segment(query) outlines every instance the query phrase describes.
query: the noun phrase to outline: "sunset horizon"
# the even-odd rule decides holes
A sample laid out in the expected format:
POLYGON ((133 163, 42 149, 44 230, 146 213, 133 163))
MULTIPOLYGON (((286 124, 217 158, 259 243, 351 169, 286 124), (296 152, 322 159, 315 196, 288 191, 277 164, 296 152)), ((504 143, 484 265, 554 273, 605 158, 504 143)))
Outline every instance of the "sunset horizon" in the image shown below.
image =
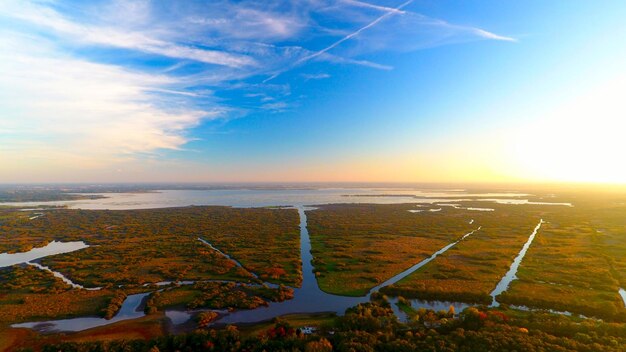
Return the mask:
POLYGON ((539 352, 626 352, 626 1, 550 0, 265 0, 0 0, 0 352, 411 352, 415 351, 468 352, 534 351, 539 352))
POLYGON ((581 1, 575 4, 531 2, 522 7, 510 1, 493 4, 486 9, 479 1, 459 7, 452 4, 384 1, 377 3, 348 0, 325 2, 230 3, 123 1, 80 3, 69 1, 10 1, 0 4, 0 182, 269 182, 319 181, 454 182, 568 182, 626 184, 626 166, 619 161, 626 144, 620 135, 626 126, 621 118, 626 112, 619 92, 626 90, 626 51, 621 23, 626 7, 616 5, 613 11, 581 1))

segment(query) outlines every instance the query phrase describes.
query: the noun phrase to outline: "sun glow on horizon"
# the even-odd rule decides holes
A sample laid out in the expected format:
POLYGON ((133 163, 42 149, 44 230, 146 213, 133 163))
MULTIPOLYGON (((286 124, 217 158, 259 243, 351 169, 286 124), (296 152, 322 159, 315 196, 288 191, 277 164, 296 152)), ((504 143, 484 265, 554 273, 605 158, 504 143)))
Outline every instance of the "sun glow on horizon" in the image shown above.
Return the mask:
POLYGON ((571 100, 566 104, 533 121, 517 131, 515 142, 515 160, 521 172, 531 177, 549 181, 586 182, 597 183, 626 183, 626 165, 623 161, 626 150, 626 119, 626 110, 623 94, 626 90, 626 78, 622 76, 588 89, 585 93, 571 100))
POLYGON ((100 0, 88 2, 24 0, 0 0, 0 183, 28 182, 564 182, 626 184, 626 137, 624 93, 626 89, 626 33, 623 24, 626 5, 599 6, 583 1, 538 2, 521 6, 503 1, 497 8, 477 1, 462 7, 439 2, 347 1, 201 1, 100 0))

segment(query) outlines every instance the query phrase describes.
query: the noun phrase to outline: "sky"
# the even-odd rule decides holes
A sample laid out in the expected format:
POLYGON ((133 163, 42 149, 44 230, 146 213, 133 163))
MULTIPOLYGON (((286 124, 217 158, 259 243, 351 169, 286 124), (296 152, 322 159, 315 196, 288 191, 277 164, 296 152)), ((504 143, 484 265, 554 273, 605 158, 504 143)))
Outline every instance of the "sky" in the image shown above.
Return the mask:
POLYGON ((626 1, 537 0, 519 1, 500 0, 468 1, 425 0, 157 1, 0 0, 0 183, 31 182, 556 182, 626 183, 626 25, 626 1))

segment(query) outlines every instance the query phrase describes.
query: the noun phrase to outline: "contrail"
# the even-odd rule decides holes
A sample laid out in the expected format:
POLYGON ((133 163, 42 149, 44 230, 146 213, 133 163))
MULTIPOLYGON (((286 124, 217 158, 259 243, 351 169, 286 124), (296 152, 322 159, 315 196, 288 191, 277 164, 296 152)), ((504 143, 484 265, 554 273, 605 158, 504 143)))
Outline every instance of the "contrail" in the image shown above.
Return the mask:
POLYGON ((342 2, 355 6, 367 8, 374 9, 381 11, 389 12, 393 12, 401 14, 406 13, 403 11, 401 11, 393 8, 377 5, 355 0, 342 0, 342 2))
MULTIPOLYGON (((363 27, 349 34, 328 46, 320 50, 302 58, 298 60, 287 69, 289 69, 315 58, 336 47, 346 41, 357 36, 364 31, 376 25, 380 22, 386 18, 399 13, 403 13, 401 10, 405 7, 414 2, 414 0, 409 0, 394 8, 390 8, 390 10, 363 27)), ((264 83, 273 79, 277 77, 281 74, 287 70, 283 70, 271 76, 263 81, 264 83)))

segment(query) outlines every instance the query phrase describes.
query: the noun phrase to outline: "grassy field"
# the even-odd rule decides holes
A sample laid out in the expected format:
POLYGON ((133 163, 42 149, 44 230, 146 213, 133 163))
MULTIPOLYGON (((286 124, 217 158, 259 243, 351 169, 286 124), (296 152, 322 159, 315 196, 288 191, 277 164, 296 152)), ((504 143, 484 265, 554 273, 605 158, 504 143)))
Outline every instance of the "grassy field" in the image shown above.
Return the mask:
POLYGON ((148 299, 146 310, 150 311, 152 306, 157 311, 161 311, 166 308, 176 307, 193 309, 204 308, 222 309, 226 308, 233 309, 253 309, 263 305, 267 305, 267 301, 282 301, 293 298, 293 289, 283 286, 276 289, 260 286, 240 285, 230 282, 200 282, 192 285, 188 285, 177 287, 167 288, 160 292, 156 292, 148 299))
POLYGON ((626 321, 626 311, 624 303, 618 294, 619 287, 624 287, 624 265, 626 261, 626 207, 623 202, 626 197, 612 199, 607 196, 600 199, 588 195, 585 197, 579 196, 578 205, 567 212, 555 212, 550 214, 548 223, 543 226, 540 234, 525 258, 518 273, 519 280, 513 282, 509 290, 499 297, 500 302, 539 308, 547 308, 615 320, 626 321))
POLYGON ((38 334, 26 329, 13 329, 5 331, 0 330, 0 351, 19 351, 23 349, 29 350, 39 350, 46 345, 64 343, 85 343, 95 341, 102 343, 118 341, 145 340, 156 338, 162 336, 166 333, 166 319, 163 314, 156 314, 137 319, 118 322, 110 325, 95 328, 75 333, 62 333, 43 335, 38 334))
POLYGON ((23 265, 0 269, 0 325, 36 320, 42 320, 73 317, 78 316, 102 316, 114 294, 111 290, 89 291, 72 289, 59 279, 46 272, 41 271, 33 267, 23 265))
MULTIPOLYGON (((104 287, 97 291, 74 289, 49 273, 24 264, 0 269, 0 338, 7 341, 10 336, 26 334, 8 326, 13 323, 87 316, 104 316, 108 313, 114 315, 126 294, 153 291, 155 287, 143 287, 145 283, 179 280, 231 280, 241 282, 255 282, 266 281, 297 286, 301 281, 299 250, 299 219, 296 210, 274 209, 237 209, 225 207, 188 207, 186 208, 128 211, 88 211, 61 209, 47 210, 44 216, 31 220, 28 213, 5 208, 0 211, 0 252, 17 252, 44 245, 52 240, 69 241, 85 240, 91 247, 70 253, 47 257, 39 262, 86 287, 104 287), (203 238, 241 263, 244 269, 199 241, 198 236, 203 238), (258 274, 260 279, 255 279, 251 272, 258 274)), ((237 286, 233 283, 213 283, 209 282, 165 290, 150 310, 152 314, 160 315, 159 309, 169 306, 216 308, 253 308, 266 304, 266 300, 275 301, 291 298, 292 289, 282 287, 277 289, 237 286)), ((115 332, 116 339, 124 332, 115 332)))
MULTIPOLYGON (((532 197, 538 201, 572 202, 575 206, 515 205, 462 201, 457 208, 443 205, 420 207, 413 204, 381 205, 361 204, 325 205, 307 213, 316 275, 321 288, 330 293, 357 296, 413 265, 472 230, 481 229, 403 280, 380 292, 411 298, 458 301, 487 304, 491 302, 490 293, 506 272, 540 219, 546 220, 528 251, 511 286, 498 299, 503 305, 500 309, 476 314, 504 329, 530 329, 539 342, 540 335, 555 341, 567 336, 564 349, 571 343, 607 346, 623 341, 626 308, 618 293, 620 287, 626 288, 626 193, 571 191, 556 197, 532 197), (560 318, 508 309, 508 304, 564 311, 601 318, 607 323, 573 318, 560 318), (502 312, 511 320, 503 323, 497 320, 502 312), (495 211, 474 211, 467 208, 491 208, 495 211), (583 328, 598 334, 591 337, 583 328), (578 333, 567 333, 564 327, 578 333)), ((294 286, 301 284, 298 217, 294 209, 237 209, 225 207, 189 207, 170 209, 116 211, 46 210, 44 216, 30 220, 30 212, 20 212, 7 208, 0 208, 0 252, 26 250, 55 240, 70 241, 83 240, 93 247, 70 253, 46 258, 40 262, 87 287, 103 286, 103 291, 74 290, 49 273, 24 264, 0 269, 0 350, 9 346, 25 346, 26 341, 34 341, 33 346, 69 341, 80 342, 95 340, 148 339, 165 333, 168 324, 161 311, 167 308, 203 308, 252 309, 273 301, 289 299, 293 293, 289 287, 274 289, 250 284, 267 281, 294 286), (146 317, 74 334, 41 335, 25 329, 8 329, 11 323, 91 315, 103 316, 120 295, 155 290, 142 284, 162 281, 215 279, 241 282, 200 282, 193 285, 168 286, 148 299, 146 317), (241 263, 242 268, 199 241, 200 236, 241 263), (251 273, 259 274, 259 281, 251 273)), ((337 325, 333 314, 290 315, 283 318, 292 326, 337 325)), ((252 338, 275 325, 268 323, 239 326, 240 335, 252 338)), ((433 313, 418 319, 451 319, 433 313)), ((423 313, 401 304, 402 309, 415 316, 423 313)), ((374 318, 364 309, 363 327, 374 318)), ((515 330, 515 337, 523 339, 526 333, 515 330)), ((499 332, 495 329, 486 338, 493 339, 499 332)))
POLYGON ((169 209, 110 211, 55 210, 46 212, 44 216, 30 221, 24 212, 3 211, 5 219, 0 225, 0 231, 5 235, 0 238, 0 252, 28 250, 33 247, 43 246, 51 240, 72 241, 82 240, 93 247, 76 252, 45 258, 41 263, 65 274, 72 280, 87 287, 101 287, 121 285, 139 285, 152 282, 180 280, 224 279, 242 281, 253 281, 250 271, 257 273, 262 280, 298 286, 301 280, 299 250, 298 216, 296 210, 268 209, 237 209, 225 207, 188 207, 169 209), (242 263, 243 269, 199 241, 197 237, 201 237, 242 263))
MULTIPOLYGON (((447 208, 437 215, 446 218, 457 212, 466 217, 472 216, 476 227, 481 226, 480 230, 439 256, 433 261, 394 285, 381 290, 381 292, 412 298, 457 301, 490 304, 491 300, 490 293, 507 271, 516 256, 541 218, 542 212, 539 206, 519 205, 488 205, 496 210, 491 212, 473 212, 469 215, 468 210, 447 208)), ((465 203, 464 206, 469 207, 478 205, 465 203)))
POLYGON ((466 214, 453 214, 449 216, 443 216, 438 212, 411 213, 407 210, 419 209, 409 204, 395 205, 347 205, 323 205, 317 210, 307 212, 308 224, 316 273, 321 289, 329 293, 358 296, 366 294, 371 288, 429 256, 434 252, 473 229, 466 214))
MULTIPOLYGON (((277 320, 288 324, 296 328, 306 327, 305 326, 318 328, 323 327, 332 328, 335 322, 336 316, 334 313, 316 313, 312 314, 292 314, 279 317, 277 320)), ((244 324, 237 325, 242 337, 256 337, 275 325, 276 320, 272 321, 253 324, 244 325, 244 324)))

